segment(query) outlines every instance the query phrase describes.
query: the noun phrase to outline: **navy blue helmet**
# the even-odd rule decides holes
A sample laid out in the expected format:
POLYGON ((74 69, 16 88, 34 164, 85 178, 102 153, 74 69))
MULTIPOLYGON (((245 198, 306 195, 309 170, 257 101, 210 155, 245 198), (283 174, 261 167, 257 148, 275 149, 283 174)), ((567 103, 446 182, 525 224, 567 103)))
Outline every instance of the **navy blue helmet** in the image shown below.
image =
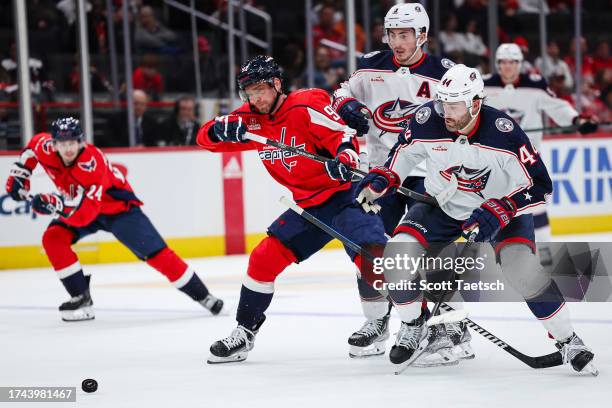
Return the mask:
POLYGON ((78 119, 71 117, 63 117, 54 121, 51 126, 51 131, 52 137, 54 141, 59 141, 76 140, 81 141, 84 135, 78 119))
POLYGON ((248 85, 264 82, 273 86, 273 79, 278 78, 282 80, 282 70, 272 57, 263 55, 258 55, 242 65, 239 73, 237 74, 236 78, 238 86, 242 99, 246 101, 246 96, 243 92, 248 85))

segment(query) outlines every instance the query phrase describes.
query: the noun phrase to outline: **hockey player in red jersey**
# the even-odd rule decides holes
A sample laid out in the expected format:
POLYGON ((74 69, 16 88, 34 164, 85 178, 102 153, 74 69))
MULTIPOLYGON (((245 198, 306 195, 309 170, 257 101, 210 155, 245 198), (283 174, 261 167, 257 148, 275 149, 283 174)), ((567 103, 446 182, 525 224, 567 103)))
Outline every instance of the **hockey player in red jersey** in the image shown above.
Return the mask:
MULTIPOLYGON (((354 131, 345 125, 330 105, 330 98, 323 90, 309 89, 283 94, 280 69, 272 57, 258 56, 243 65, 237 77, 241 97, 246 103, 228 115, 219 117, 204 124, 198 133, 197 142, 205 149, 215 152, 257 150, 264 165, 272 177, 291 191, 297 204, 337 229, 357 244, 375 249, 383 246, 386 241, 383 224, 379 217, 365 213, 352 202, 353 188, 349 169, 358 166, 358 148, 354 131), (244 136, 247 131, 311 152, 329 156, 329 160, 324 164, 271 147, 246 140, 244 136)), ((281 215, 268 229, 268 237, 261 241, 250 255, 248 270, 243 282, 236 318, 238 325, 228 337, 212 344, 209 363, 222 363, 244 360, 253 347, 256 333, 266 318, 264 314, 273 297, 275 279, 290 263, 303 261, 321 249, 332 238, 290 210, 281 215)), ((346 251, 359 268, 361 257, 347 248, 346 251)))
POLYGON ((95 317, 89 287, 89 276, 85 276, 78 258, 71 246, 82 238, 101 230, 112 233, 138 257, 163 274, 180 290, 214 314, 219 314, 224 303, 212 295, 204 284, 189 266, 168 247, 148 218, 140 209, 142 203, 135 195, 124 175, 111 165, 99 149, 83 141, 83 132, 77 119, 67 117, 56 120, 51 127, 51 133, 39 133, 32 138, 11 170, 5 189, 14 200, 21 201, 31 199, 32 208, 36 213, 55 216, 42 236, 42 245, 58 277, 72 298, 59 306, 63 321, 91 320, 95 317), (60 192, 41 194, 30 197, 29 193, 31 173, 38 164, 42 166, 60 192))

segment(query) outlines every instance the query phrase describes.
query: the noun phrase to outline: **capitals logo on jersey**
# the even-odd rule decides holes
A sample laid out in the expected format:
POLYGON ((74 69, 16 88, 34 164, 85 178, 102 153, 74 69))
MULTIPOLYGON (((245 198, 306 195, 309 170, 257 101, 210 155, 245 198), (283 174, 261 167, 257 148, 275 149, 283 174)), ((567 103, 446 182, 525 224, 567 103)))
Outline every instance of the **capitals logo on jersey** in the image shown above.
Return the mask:
POLYGON ((87 162, 78 163, 79 168, 87 172, 93 172, 95 169, 97 164, 95 158, 93 157, 87 162))
POLYGON ((384 132, 399 133, 407 126, 409 121, 413 115, 415 111, 420 105, 399 98, 395 100, 386 102, 378 106, 373 113, 373 121, 376 126, 384 132))
POLYGON ((471 169, 461 165, 459 166, 454 166, 440 172, 440 175, 445 179, 450 181, 452 174, 455 174, 458 182, 458 189, 462 191, 472 192, 484 198, 481 192, 486 187, 491 171, 486 168, 482 169, 471 169))
MULTIPOLYGON (((280 160, 282 164, 288 172, 291 172, 292 168, 296 166, 297 160, 288 161, 287 159, 298 156, 297 154, 290 151, 285 151, 277 148, 269 149, 264 149, 259 152, 259 156, 262 161, 269 161, 273 166, 276 160, 280 160)), ((289 145, 298 149, 306 150, 306 144, 304 143, 296 146, 296 137, 292 135, 291 140, 289 145)), ((279 142, 285 145, 286 127, 281 128, 281 134, 279 142)))

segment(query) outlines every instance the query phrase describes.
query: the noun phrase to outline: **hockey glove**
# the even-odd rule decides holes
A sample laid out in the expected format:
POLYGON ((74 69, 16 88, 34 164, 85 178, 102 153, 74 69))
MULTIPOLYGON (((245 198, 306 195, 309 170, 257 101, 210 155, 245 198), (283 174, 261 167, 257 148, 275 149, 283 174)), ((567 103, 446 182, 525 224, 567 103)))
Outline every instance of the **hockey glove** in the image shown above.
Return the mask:
POLYGON ((351 169, 357 168, 359 164, 359 155, 353 149, 346 149, 337 154, 335 159, 328 160, 324 163, 327 174, 333 180, 345 182, 351 181, 352 175, 351 169))
POLYGON ((214 139, 221 142, 244 143, 249 141, 244 139, 247 128, 243 121, 242 117, 235 115, 225 115, 216 118, 215 123, 212 127, 212 135, 214 139))
POLYGON ((19 162, 14 163, 9 172, 9 176, 6 183, 6 192, 16 201, 22 201, 27 199, 27 196, 30 189, 30 181, 31 171, 19 162))
POLYGON ((360 136, 368 133, 369 129, 369 123, 368 119, 371 118, 371 113, 365 105, 353 98, 344 97, 340 97, 335 99, 332 106, 335 110, 349 127, 356 130, 358 135, 360 136))
POLYGON ((574 119, 574 125, 578 126, 578 132, 581 134, 587 134, 596 132, 598 128, 598 120, 594 117, 581 117, 579 116, 574 119))
POLYGON ((374 202, 385 195, 393 194, 400 185, 400 178, 395 172, 385 167, 374 167, 361 181, 358 185, 355 192, 355 201, 360 204, 365 212, 379 213, 381 207, 374 202))
POLYGON ((489 242, 497 235, 499 231, 508 225, 516 214, 516 206, 511 199, 505 197, 501 199, 490 199, 486 201, 478 208, 473 211, 471 215, 461 228, 465 231, 470 231, 476 224, 479 228, 479 232, 475 239, 476 242, 489 242))
POLYGON ((35 212, 39 214, 46 215, 58 215, 65 216, 64 209, 64 203, 63 199, 59 194, 53 193, 49 193, 47 194, 39 194, 35 195, 32 201, 32 207, 35 212))

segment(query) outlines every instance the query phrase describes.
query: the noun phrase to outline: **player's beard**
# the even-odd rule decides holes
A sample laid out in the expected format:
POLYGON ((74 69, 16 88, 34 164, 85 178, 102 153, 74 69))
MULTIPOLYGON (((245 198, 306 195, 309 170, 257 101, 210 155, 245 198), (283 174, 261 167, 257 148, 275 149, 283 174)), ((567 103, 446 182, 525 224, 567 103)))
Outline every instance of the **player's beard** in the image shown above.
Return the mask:
POLYGON ((466 114, 465 116, 457 120, 453 120, 448 118, 445 118, 445 125, 448 131, 452 132, 456 132, 460 130, 465 128, 468 124, 470 120, 470 118, 469 114, 466 114))

